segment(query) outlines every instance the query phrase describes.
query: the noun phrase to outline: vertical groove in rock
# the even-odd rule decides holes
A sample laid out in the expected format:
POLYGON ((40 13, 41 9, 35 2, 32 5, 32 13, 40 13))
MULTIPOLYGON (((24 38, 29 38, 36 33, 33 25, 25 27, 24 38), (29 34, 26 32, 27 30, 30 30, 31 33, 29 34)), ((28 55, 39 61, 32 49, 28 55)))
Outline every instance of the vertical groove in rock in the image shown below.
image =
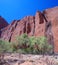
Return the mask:
POLYGON ((26 28, 27 34, 31 32, 31 27, 29 22, 27 25, 27 30, 26 28))
POLYGON ((44 36, 45 26, 44 19, 41 12, 39 10, 37 13, 36 11, 35 20, 35 34, 36 38, 37 36, 41 37, 39 36, 44 36))
POLYGON ((26 21, 24 24, 23 33, 26 33, 26 21))
POLYGON ((15 20, 11 23, 10 28, 10 33, 11 31, 9 38, 9 42, 11 42, 12 36, 13 33, 16 28, 16 27, 18 23, 18 22, 19 21, 15 20))
POLYGON ((45 15, 44 14, 43 12, 42 15, 45 20, 45 22, 48 22, 48 20, 47 20, 45 15))
POLYGON ((31 36, 34 36, 35 32, 35 16, 34 19, 34 24, 33 35, 31 36))
POLYGON ((52 26, 51 21, 48 21, 43 13, 43 16, 45 20, 46 24, 45 22, 45 36, 47 37, 48 43, 52 45, 53 47, 53 53, 54 51, 54 39, 52 31, 52 26))
POLYGON ((12 33, 9 38, 9 42, 11 42, 12 33))

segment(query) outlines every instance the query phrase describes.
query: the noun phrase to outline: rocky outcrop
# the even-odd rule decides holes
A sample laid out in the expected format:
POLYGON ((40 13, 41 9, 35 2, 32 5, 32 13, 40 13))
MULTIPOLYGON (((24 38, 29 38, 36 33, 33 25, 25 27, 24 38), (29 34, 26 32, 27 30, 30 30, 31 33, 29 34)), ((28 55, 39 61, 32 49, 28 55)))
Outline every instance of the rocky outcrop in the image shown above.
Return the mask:
POLYGON ((34 32, 35 36, 44 36, 45 34, 45 25, 44 18, 41 12, 38 11, 35 16, 35 34, 34 32))
POLYGON ((28 34, 30 36, 34 35, 34 18, 36 17, 32 16, 26 16, 26 17, 19 21, 17 26, 13 33, 11 41, 15 40, 16 36, 20 35, 24 33, 28 34))
POLYGON ((0 29, 4 28, 4 27, 8 26, 8 24, 4 18, 0 16, 0 29))
POLYGON ((16 37, 24 33, 28 34, 28 36, 37 36, 35 37, 39 36, 37 37, 42 36, 46 36, 49 43, 50 44, 52 44, 54 48, 54 52, 57 53, 58 51, 58 33, 57 35, 58 29, 58 7, 54 7, 54 8, 47 9, 44 11, 43 12, 37 11, 35 16, 27 16, 20 20, 15 20, 9 25, 5 28, 0 30, 1 34, 0 33, 0 38, 1 38, 5 40, 9 40, 7 41, 12 42, 16 40, 16 37))
POLYGON ((52 41, 54 45, 54 52, 56 52, 57 54, 58 50, 58 33, 57 35, 58 29, 58 7, 53 8, 49 9, 48 9, 44 11, 44 14, 46 18, 48 21, 49 23, 50 21, 51 26, 50 24, 51 28, 49 30, 51 29, 50 33, 48 32, 47 36, 49 33, 49 36, 51 36, 50 40, 53 39, 52 41))
POLYGON ((35 17, 33 16, 27 16, 21 20, 14 20, 10 25, 5 28, 6 29, 0 30, 2 31, 1 38, 5 40, 6 40, 10 41, 8 42, 13 41, 11 42, 15 41, 15 40, 17 36, 22 34, 25 33, 29 35, 30 36, 34 35, 34 25, 35 17))

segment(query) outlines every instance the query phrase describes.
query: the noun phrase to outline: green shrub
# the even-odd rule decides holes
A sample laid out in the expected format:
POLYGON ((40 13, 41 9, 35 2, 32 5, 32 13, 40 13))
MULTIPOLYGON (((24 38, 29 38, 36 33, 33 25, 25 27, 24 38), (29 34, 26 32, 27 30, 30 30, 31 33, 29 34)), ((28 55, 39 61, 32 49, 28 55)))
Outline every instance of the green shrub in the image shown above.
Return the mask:
POLYGON ((39 37, 31 36, 29 38, 27 34, 23 34, 23 35, 17 37, 17 38, 16 42, 12 43, 5 41, 0 39, 0 52, 13 52, 26 53, 39 54, 43 54, 48 53, 49 54, 53 52, 53 48, 52 45, 47 42, 47 38, 44 36, 39 37))
POLYGON ((11 44, 8 42, 0 39, 0 52, 12 52, 11 44))
POLYGON ((12 52, 16 52, 18 49, 18 44, 16 42, 12 42, 11 46, 12 50, 12 52))
POLYGON ((29 37, 30 48, 30 52, 33 53, 39 53, 39 46, 38 48, 39 43, 36 37, 34 36, 30 36, 32 37, 29 37))
POLYGON ((20 49, 20 47, 25 48, 29 46, 29 39, 27 34, 22 34, 22 35, 18 37, 17 42, 17 43, 19 47, 20 49))
POLYGON ((13 48, 14 51, 24 53, 28 53, 39 54, 52 53, 52 49, 53 49, 52 45, 51 45, 47 42, 47 38, 45 36, 37 37, 33 36, 29 37, 28 36, 27 34, 22 34, 24 35, 19 36, 17 39, 16 43, 12 44, 13 48))

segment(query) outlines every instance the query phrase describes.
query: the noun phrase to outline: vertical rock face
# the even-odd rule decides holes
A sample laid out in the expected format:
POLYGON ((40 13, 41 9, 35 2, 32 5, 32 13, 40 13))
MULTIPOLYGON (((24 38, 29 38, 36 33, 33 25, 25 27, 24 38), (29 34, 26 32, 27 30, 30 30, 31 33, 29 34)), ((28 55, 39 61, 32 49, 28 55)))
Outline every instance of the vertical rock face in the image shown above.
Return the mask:
POLYGON ((15 41, 16 37, 24 33, 28 34, 30 36, 34 35, 34 25, 35 17, 33 16, 27 16, 21 20, 14 20, 9 26, 2 30, 0 31, 2 31, 1 38, 5 40, 8 40, 10 42, 11 40, 11 42, 15 41))
MULTIPOLYGON (((57 53, 58 51, 58 32, 57 34, 58 30, 58 7, 54 7, 56 8, 46 9, 45 12, 44 10, 42 14, 40 11, 37 11, 35 16, 27 16, 20 20, 15 20, 9 25, 8 24, 6 25, 7 27, 6 28, 0 27, 1 31, 0 29, 0 38, 4 39, 5 40, 9 40, 7 41, 12 42, 16 40, 16 37, 20 35, 25 33, 29 35, 27 36, 37 36, 35 37, 39 36, 37 37, 42 36, 46 36, 49 43, 53 45, 54 47, 54 52, 57 53), (2 28, 4 29, 1 29, 2 28), (7 26, 7 25, 8 25, 8 26, 7 26)), ((0 24, 2 25, 1 22, 0 24)), ((0 20, 1 20, 1 19, 0 18, 0 20)), ((4 25, 5 25, 5 24, 4 23, 4 25)))
POLYGON ((54 45, 54 52, 57 53, 58 51, 58 7, 53 8, 49 9, 48 9, 44 11, 45 16, 46 16, 47 21, 48 19, 48 23, 50 20, 52 28, 51 29, 53 35, 54 45))
POLYGON ((24 33, 29 34, 27 35, 32 36, 33 35, 34 27, 34 23, 35 19, 34 21, 34 16, 28 16, 26 17, 21 20, 20 19, 20 23, 19 21, 18 24, 16 28, 13 33, 11 41, 15 40, 16 36, 18 36, 24 33))
POLYGON ((0 38, 2 33, 1 30, 2 29, 7 26, 8 26, 8 24, 4 18, 0 16, 0 38))
POLYGON ((45 24, 44 19, 41 12, 38 11, 35 16, 35 36, 44 36, 45 30, 45 24))
POLYGON ((12 23, 5 28, 1 30, 2 34, 1 33, 1 38, 10 42, 11 40, 12 35, 14 31, 15 30, 18 23, 18 21, 14 20, 12 23))
POLYGON ((8 24, 5 19, 0 16, 0 29, 1 29, 7 26, 8 24))

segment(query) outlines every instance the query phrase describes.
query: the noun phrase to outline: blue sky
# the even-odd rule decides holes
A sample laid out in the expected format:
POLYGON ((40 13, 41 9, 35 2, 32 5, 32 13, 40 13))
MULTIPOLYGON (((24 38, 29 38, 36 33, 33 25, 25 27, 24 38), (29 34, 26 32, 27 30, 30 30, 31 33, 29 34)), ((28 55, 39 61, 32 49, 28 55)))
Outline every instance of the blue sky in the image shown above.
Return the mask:
POLYGON ((16 19, 20 19, 24 17, 24 16, 31 15, 35 15, 36 11, 38 10, 43 11, 45 9, 53 7, 58 6, 58 0, 0 0, 0 16, 4 17, 6 20, 7 21, 9 22, 7 23, 11 23, 12 20, 16 19))

